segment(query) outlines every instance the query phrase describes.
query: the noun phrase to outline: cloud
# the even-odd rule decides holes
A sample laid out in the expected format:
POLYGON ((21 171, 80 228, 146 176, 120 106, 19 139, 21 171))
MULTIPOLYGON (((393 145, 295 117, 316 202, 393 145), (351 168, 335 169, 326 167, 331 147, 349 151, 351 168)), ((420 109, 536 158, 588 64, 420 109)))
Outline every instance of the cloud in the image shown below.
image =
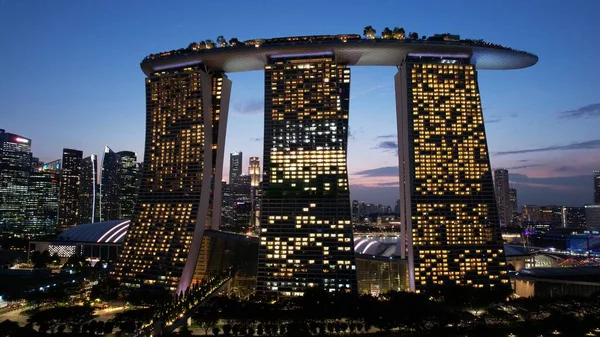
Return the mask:
POLYGON ((498 156, 529 153, 540 152, 554 151, 558 150, 565 151, 570 150, 591 149, 595 149, 600 148, 600 138, 595 140, 586 141, 582 142, 578 142, 566 145, 560 145, 545 147, 536 148, 519 150, 507 151, 496 152, 495 155, 498 156))
POLYGON ((384 167, 381 167, 355 172, 354 175, 358 175, 366 177, 390 177, 395 176, 395 177, 399 176, 399 167, 397 166, 388 166, 384 167))
POLYGON ((595 103, 597 104, 592 104, 573 110, 566 111, 559 113, 559 118, 563 119, 567 119, 586 118, 600 117, 600 103, 595 103))
POLYGON ((494 118, 486 120, 485 121, 486 124, 497 123, 501 121, 501 119, 499 118, 494 118))
POLYGON ((564 165, 562 166, 557 167, 553 170, 556 172, 565 172, 570 171, 574 168, 573 167, 564 165))
POLYGON ((232 105, 235 113, 242 114, 258 114, 264 112, 264 106, 263 101, 254 99, 250 99, 243 101, 239 102, 239 101, 232 105))
POLYGON ((537 164, 531 164, 527 165, 520 165, 506 168, 512 170, 513 170, 529 168, 534 167, 538 167, 543 166, 545 165, 537 164))
POLYGON ((397 154, 398 147, 397 142, 393 141, 382 141, 375 146, 374 149, 380 149, 386 151, 394 150, 397 154))
POLYGON ((375 138, 377 139, 383 139, 394 138, 397 136, 394 134, 390 134, 386 135, 382 135, 375 138))
POLYGON ((250 141, 258 142, 263 140, 263 138, 261 137, 253 137, 249 139, 251 140, 250 141))

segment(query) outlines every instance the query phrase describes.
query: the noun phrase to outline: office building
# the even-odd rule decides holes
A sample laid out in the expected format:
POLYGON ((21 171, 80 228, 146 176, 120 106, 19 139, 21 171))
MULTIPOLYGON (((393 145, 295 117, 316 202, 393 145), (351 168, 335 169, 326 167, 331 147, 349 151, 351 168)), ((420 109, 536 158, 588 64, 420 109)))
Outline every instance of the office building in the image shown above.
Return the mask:
POLYGON ((234 152, 230 154, 229 183, 234 184, 239 178, 242 174, 242 164, 243 156, 242 152, 234 152))
POLYGON ((498 206, 498 210, 499 218, 501 226, 506 226, 511 224, 512 220, 512 211, 510 201, 510 196, 509 175, 508 170, 504 169, 495 169, 494 172, 494 182, 495 194, 498 206))
POLYGON ((551 205, 541 206, 540 211, 539 221, 540 223, 549 225, 553 227, 562 227, 563 220, 562 219, 562 207, 551 205))
POLYGON ((329 291, 342 290, 357 292, 347 168, 347 150, 350 74, 350 70, 346 65, 335 62, 332 55, 287 56, 272 58, 265 68, 265 114, 263 191, 257 289, 260 294, 280 296, 301 295, 307 287, 320 287, 329 291))
POLYGON ((600 204, 596 204, 592 205, 585 205, 585 213, 586 223, 587 227, 597 230, 600 230, 600 204))
POLYGON ((59 193, 58 230, 62 232, 79 224, 79 197, 83 152, 79 150, 71 149, 63 149, 61 174, 60 172, 59 193))
POLYGON ((97 189, 98 185, 97 180, 97 171, 98 165, 97 160, 97 156, 92 154, 91 156, 82 159, 81 174, 79 188, 79 223, 92 223, 96 221, 97 198, 97 189))
POLYGON ((249 162, 248 175, 250 176, 251 184, 252 188, 256 188, 259 186, 260 182, 260 161, 258 157, 250 157, 249 162))
POLYGON ((146 133, 143 172, 134 215, 118 261, 112 275, 125 286, 142 287, 160 287, 179 292, 185 291, 195 281, 194 274, 197 263, 204 229, 213 225, 218 229, 217 218, 210 216, 210 203, 214 198, 217 169, 212 158, 214 146, 224 146, 224 136, 217 135, 218 143, 214 145, 211 137, 217 117, 220 121, 226 120, 231 83, 226 76, 215 72, 207 73, 204 66, 187 66, 149 73, 146 79, 146 133))
MULTIPOLYGON (((402 256, 407 255, 410 273, 410 289, 416 291, 427 290, 429 286, 449 285, 470 285, 476 287, 491 287, 508 284, 507 268, 499 228, 498 214, 491 171, 476 71, 475 67, 466 55, 453 56, 409 53, 396 76, 396 98, 398 110, 399 157, 401 171, 401 186, 410 186, 401 190, 402 207, 401 212, 402 234, 407 239, 402 241, 402 256)), ((508 186, 502 189, 508 198, 508 186)))
POLYGON ((59 196, 60 164, 60 159, 43 165, 42 163, 31 171, 29 179, 28 196, 25 212, 24 235, 31 237, 42 236, 55 233, 57 229, 58 216, 59 196))
POLYGON ((117 153, 119 157, 118 176, 118 219, 131 219, 133 215, 136 201, 137 199, 137 190, 139 174, 138 175, 137 155, 135 152, 129 151, 121 151, 117 153))
POLYGON ((594 184, 594 204, 598 205, 599 203, 600 205, 600 170, 598 170, 593 172, 594 184))
POLYGON ((100 202, 100 220, 102 221, 119 220, 119 180, 120 160, 120 156, 106 145, 102 162, 100 193, 101 191, 100 202))
POLYGON ((0 230, 21 231, 25 218, 24 208, 27 202, 28 198, 29 178, 32 166, 31 139, 18 135, 6 132, 0 128, 0 230))
POLYGON ((513 225, 517 225, 516 220, 517 222, 518 204, 518 199, 517 190, 514 188, 509 188, 509 206, 511 213, 511 220, 510 224, 513 225))
POLYGON ((537 223, 540 222, 540 207, 536 205, 523 205, 521 215, 523 222, 537 223))
POLYGON ((562 207, 562 227, 569 228, 586 228, 586 222, 585 207, 562 207))

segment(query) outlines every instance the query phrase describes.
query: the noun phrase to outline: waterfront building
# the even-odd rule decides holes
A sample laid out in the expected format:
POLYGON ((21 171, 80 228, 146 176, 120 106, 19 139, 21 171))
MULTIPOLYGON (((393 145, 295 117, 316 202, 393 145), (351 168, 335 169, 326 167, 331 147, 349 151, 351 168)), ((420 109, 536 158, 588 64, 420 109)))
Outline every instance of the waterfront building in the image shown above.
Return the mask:
POLYGON ((82 159, 81 174, 79 188, 79 223, 92 223, 96 221, 97 199, 97 190, 98 186, 97 179, 97 171, 98 165, 97 160, 97 156, 92 154, 91 156, 82 159))
POLYGON ((18 135, 6 132, 0 128, 0 230, 17 231, 22 230, 25 218, 25 208, 28 198, 29 178, 32 166, 31 139, 18 135))

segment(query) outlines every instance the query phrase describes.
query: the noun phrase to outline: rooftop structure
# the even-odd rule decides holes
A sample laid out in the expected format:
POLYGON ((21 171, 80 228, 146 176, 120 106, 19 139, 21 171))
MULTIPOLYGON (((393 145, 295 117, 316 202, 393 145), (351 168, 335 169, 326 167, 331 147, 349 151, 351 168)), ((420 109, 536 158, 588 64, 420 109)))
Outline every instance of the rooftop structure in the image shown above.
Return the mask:
POLYGON ((335 56, 335 61, 352 66, 398 66, 409 54, 425 56, 431 54, 464 55, 479 69, 517 69, 531 66, 538 62, 538 57, 530 53, 479 40, 461 40, 457 41, 398 39, 363 39, 359 34, 341 34, 333 35, 285 37, 269 39, 254 39, 219 48, 211 47, 193 43, 187 48, 148 55, 141 64, 142 69, 147 76, 155 72, 185 66, 203 64, 208 68, 225 72, 239 72, 257 70, 263 70, 269 59, 275 55, 283 57, 290 54, 321 54, 328 52, 335 56))

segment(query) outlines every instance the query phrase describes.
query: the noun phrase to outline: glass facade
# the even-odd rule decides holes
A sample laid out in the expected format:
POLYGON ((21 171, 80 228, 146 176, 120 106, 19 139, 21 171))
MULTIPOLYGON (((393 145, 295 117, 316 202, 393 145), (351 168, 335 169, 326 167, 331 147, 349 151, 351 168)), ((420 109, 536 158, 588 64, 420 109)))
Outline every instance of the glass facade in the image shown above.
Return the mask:
POLYGON ((506 226, 511 224, 512 220, 512 211, 510 197, 509 174, 508 170, 504 169, 498 169, 494 171, 494 182, 495 194, 497 202, 498 208, 499 219, 501 226, 506 226))
POLYGON ((223 75, 217 82, 199 66, 179 68, 151 74, 146 80, 146 138, 142 179, 132 222, 125 240, 122 252, 113 272, 116 279, 126 286, 151 286, 183 291, 191 284, 198 257, 204 227, 209 222, 209 198, 213 190, 210 183, 213 179, 212 142, 213 103, 212 86, 216 83, 230 82, 223 75))
POLYGON ((31 236, 41 236, 55 233, 57 229, 59 194, 60 165, 58 162, 54 162, 49 165, 43 165, 32 170, 29 180, 28 202, 26 208, 25 231, 31 236))
POLYGON ((82 224, 93 223, 96 219, 96 211, 97 179, 97 170, 98 164, 96 155, 92 155, 82 160, 81 177, 79 188, 79 223, 82 224))
POLYGON ((302 295, 306 287, 319 287, 332 291, 342 290, 357 291, 346 156, 347 145, 350 78, 350 70, 345 65, 336 63, 331 55, 309 56, 298 55, 271 59, 265 69, 265 101, 264 166, 257 292, 268 295, 283 296, 302 295))
POLYGON ((101 177, 101 184, 100 189, 101 193, 100 200, 100 221, 119 220, 119 178, 120 156, 107 146, 105 148, 102 164, 101 177))
POLYGON ((0 128, 0 230, 19 231, 22 229, 25 218, 25 208, 28 198, 28 188, 30 174, 32 167, 31 140, 15 134, 7 133, 0 128))
POLYGON ((79 150, 69 149, 64 149, 63 152, 59 189, 59 199, 58 228, 61 232, 79 224, 79 195, 83 153, 79 150))
POLYGON ((119 202, 118 215, 118 219, 131 219, 133 215, 134 210, 137 197, 138 175, 137 156, 135 152, 129 151, 121 151, 117 153, 119 156, 118 179, 118 198, 119 202))
POLYGON ((401 166, 401 193, 404 204, 401 210, 404 236, 407 240, 402 248, 408 253, 411 289, 417 291, 426 290, 429 286, 450 285, 471 285, 475 287, 491 287, 508 284, 507 270, 500 232, 497 209, 475 67, 467 59, 429 56, 408 56, 397 77, 397 104, 403 106, 399 119, 399 158, 401 166))

